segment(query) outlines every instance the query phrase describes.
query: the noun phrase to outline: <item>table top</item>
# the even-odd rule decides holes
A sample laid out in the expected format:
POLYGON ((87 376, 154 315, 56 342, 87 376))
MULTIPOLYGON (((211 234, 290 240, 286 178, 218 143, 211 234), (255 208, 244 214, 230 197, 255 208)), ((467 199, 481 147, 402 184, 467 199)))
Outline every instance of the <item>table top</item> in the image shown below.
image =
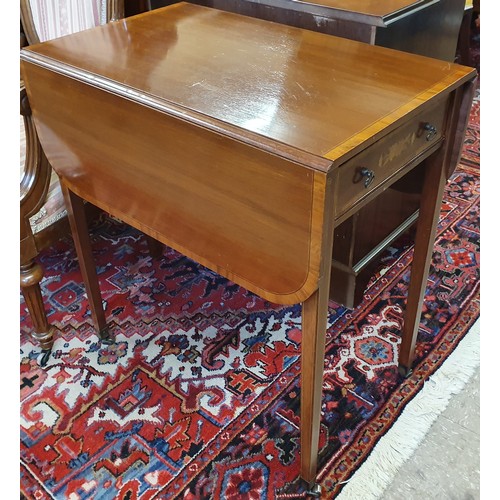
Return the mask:
MULTIPOLYGON (((473 69, 427 58, 190 4, 180 3, 24 49, 22 57, 47 65, 56 71, 69 71, 72 77, 183 118, 202 126, 226 132, 246 142, 267 142, 277 153, 289 158, 319 157, 334 161, 349 152, 353 155, 370 137, 374 142, 378 135, 421 104, 432 99, 444 90, 454 89, 470 78, 473 69)), ((318 168, 328 168, 321 162, 318 168)))
MULTIPOLYGON (((398 172, 400 153, 414 137, 429 110, 450 108, 445 101, 453 90, 473 79, 475 72, 471 68, 186 3, 181 3, 30 47, 21 51, 22 69, 38 133, 48 159, 68 190, 231 280, 275 303, 290 304, 304 301, 317 289, 328 241, 323 232, 332 230, 337 209, 349 202, 352 208, 367 195, 362 183, 355 183, 361 192, 344 189, 355 181, 347 160, 356 153, 371 154, 376 144, 375 161, 391 162, 376 183, 398 172)), ((369 196, 376 196, 384 186, 370 190, 369 196)), ((411 147, 409 154, 422 152, 411 147)))

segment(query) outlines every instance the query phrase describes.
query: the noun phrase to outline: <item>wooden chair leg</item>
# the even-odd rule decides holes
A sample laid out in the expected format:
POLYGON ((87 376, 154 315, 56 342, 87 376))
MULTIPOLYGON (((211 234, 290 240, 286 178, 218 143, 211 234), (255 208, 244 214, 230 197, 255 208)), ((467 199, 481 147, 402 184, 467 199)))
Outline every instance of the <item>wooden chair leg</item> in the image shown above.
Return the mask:
POLYGON ((47 363, 53 344, 53 332, 48 323, 40 287, 40 282, 43 276, 43 271, 40 265, 32 260, 20 266, 20 279, 21 289, 31 318, 33 323, 33 331, 31 335, 33 339, 41 348, 44 354, 40 363, 43 367, 47 363))
POLYGON ((106 321, 95 263, 92 255, 91 244, 89 235, 84 203, 82 199, 70 190, 61 182, 61 186, 64 197, 70 225, 77 255, 82 275, 86 290, 92 317, 95 327, 102 341, 106 343, 111 343, 114 341, 109 332, 106 321))

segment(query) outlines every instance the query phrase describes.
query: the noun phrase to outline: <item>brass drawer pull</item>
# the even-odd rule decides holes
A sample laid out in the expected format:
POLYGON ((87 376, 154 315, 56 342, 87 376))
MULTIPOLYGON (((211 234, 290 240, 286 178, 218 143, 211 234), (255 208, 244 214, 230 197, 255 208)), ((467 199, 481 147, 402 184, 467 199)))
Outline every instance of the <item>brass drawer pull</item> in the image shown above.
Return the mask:
POLYGON ((367 168, 361 168, 360 172, 361 176, 361 178, 365 178, 364 183, 365 188, 368 188, 374 179, 375 177, 375 173, 374 171, 367 168))
POLYGON ((436 127, 429 123, 426 123, 424 126, 424 130, 428 131, 428 135, 427 133, 426 138, 427 141, 431 141, 437 134, 437 130, 436 127))

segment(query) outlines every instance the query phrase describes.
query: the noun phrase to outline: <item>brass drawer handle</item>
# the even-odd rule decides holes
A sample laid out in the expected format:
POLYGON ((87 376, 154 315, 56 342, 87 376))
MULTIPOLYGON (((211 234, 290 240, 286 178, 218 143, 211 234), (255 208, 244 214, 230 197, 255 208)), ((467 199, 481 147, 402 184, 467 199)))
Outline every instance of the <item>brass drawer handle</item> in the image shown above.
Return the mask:
POLYGON ((428 131, 426 138, 427 141, 431 141, 437 134, 437 130, 435 126, 429 123, 425 123, 424 128, 424 130, 428 131))
POLYGON ((364 184, 365 188, 368 188, 374 179, 375 177, 375 173, 374 171, 367 168, 361 168, 360 173, 361 174, 361 178, 365 177, 364 184))

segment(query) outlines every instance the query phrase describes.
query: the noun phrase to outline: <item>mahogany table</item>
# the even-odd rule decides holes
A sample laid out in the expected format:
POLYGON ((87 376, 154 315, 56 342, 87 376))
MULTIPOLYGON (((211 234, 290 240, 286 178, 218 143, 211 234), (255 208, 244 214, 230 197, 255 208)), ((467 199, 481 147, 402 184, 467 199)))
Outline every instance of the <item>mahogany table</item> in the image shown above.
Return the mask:
POLYGON ((325 342, 334 228, 415 167, 422 164, 426 173, 398 363, 406 373, 410 369, 445 180, 460 154, 476 72, 470 68, 190 4, 181 3, 23 49, 21 66, 40 139, 48 158, 61 179, 78 256, 95 325, 101 336, 109 336, 83 209, 84 199, 273 303, 286 304, 302 303, 301 389, 301 477, 312 487, 316 478, 325 342))

